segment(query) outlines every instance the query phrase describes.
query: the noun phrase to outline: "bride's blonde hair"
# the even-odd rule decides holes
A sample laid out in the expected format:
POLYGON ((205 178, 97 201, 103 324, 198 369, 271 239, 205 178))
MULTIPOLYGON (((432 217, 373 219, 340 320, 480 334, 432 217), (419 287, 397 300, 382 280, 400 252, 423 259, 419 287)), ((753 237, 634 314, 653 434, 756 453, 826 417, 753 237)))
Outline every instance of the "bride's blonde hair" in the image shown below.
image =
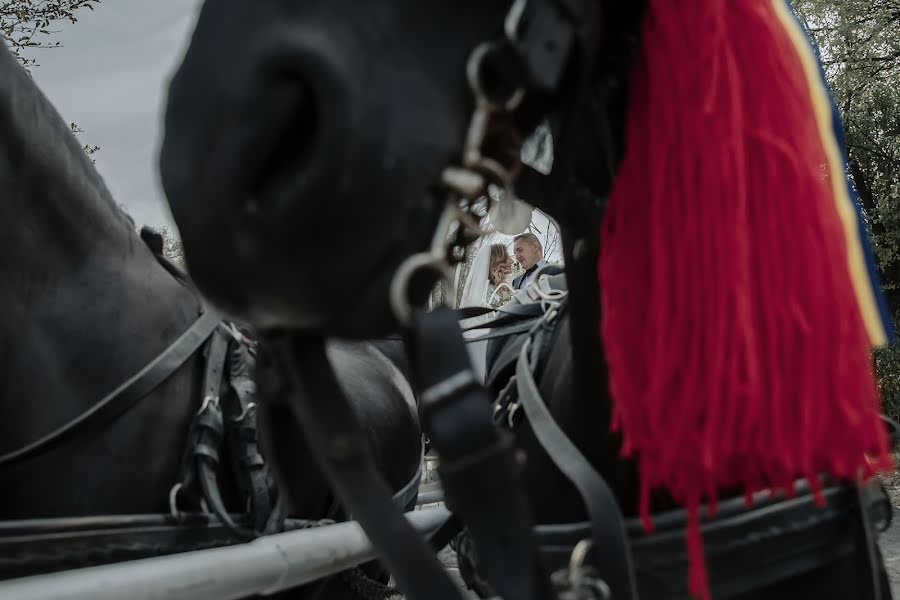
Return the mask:
POLYGON ((495 285, 500 284, 504 279, 497 274, 499 266, 503 263, 510 262, 510 258, 505 245, 500 243, 491 244, 490 265, 488 277, 490 282, 495 285))

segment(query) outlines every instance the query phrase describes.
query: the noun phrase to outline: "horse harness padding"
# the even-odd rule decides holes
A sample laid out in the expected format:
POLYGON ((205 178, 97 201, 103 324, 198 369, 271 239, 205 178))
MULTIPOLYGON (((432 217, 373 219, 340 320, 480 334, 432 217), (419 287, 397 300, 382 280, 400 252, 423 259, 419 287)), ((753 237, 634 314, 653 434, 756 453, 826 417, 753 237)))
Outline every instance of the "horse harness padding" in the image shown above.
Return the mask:
MULTIPOLYGON (((541 524, 534 527, 543 559, 564 596, 578 598, 619 598, 608 589, 608 578, 631 573, 635 597, 689 599, 686 575, 688 564, 684 543, 687 515, 683 509, 654 514, 655 534, 646 534, 638 518, 624 519, 611 490, 555 422, 539 392, 535 379, 540 377, 568 299, 564 294, 558 301, 544 305, 536 317, 526 308, 509 307, 506 315, 519 314, 519 324, 507 317, 492 317, 503 325, 483 337, 495 340, 496 348, 489 350, 487 383, 491 389, 508 378, 493 404, 494 424, 515 431, 524 415, 541 446, 559 470, 575 485, 585 505, 588 521, 564 524, 541 524), (528 336, 517 336, 526 324, 529 328, 528 336)), ((825 508, 818 507, 807 482, 797 481, 793 498, 760 493, 749 510, 744 497, 729 499, 719 504, 716 517, 702 523, 713 596, 725 599, 750 593, 840 560, 857 560, 861 571, 869 573, 867 589, 860 590, 860 598, 877 599, 881 597, 873 530, 884 530, 889 526, 893 509, 879 481, 856 485, 824 481, 825 508)), ((462 572, 473 573, 485 560, 473 552, 464 532, 458 542, 462 572)), ((539 306, 540 293, 518 296, 514 302, 539 306)), ((544 288, 565 289, 563 278, 544 278, 544 288)), ((491 592, 474 572, 471 578, 481 593, 491 592)), ((895 422, 885 419, 895 441, 900 433, 895 422)), ((483 327, 484 322, 469 318, 470 327, 483 327)))

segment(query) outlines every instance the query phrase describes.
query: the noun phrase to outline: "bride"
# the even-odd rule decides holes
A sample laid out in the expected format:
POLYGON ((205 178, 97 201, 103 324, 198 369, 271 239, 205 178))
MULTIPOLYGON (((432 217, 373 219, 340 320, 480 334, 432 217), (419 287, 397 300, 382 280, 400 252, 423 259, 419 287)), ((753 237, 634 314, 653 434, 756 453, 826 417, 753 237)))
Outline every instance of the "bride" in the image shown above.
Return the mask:
POLYGON ((507 302, 515 291, 507 281, 512 273, 512 261, 503 243, 483 244, 478 252, 467 277, 459 307, 471 306, 497 308, 507 302))

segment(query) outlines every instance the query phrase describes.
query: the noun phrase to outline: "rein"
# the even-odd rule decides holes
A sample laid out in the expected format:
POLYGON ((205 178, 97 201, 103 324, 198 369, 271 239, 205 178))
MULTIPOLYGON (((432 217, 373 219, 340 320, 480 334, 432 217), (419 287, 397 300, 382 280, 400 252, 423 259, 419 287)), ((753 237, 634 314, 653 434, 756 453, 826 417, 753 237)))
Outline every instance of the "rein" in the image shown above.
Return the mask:
POLYGON ((183 365, 210 337, 223 320, 219 314, 207 307, 191 327, 141 370, 80 415, 35 441, 0 456, 0 469, 13 467, 60 446, 76 437, 101 428, 126 412, 155 389, 183 365))

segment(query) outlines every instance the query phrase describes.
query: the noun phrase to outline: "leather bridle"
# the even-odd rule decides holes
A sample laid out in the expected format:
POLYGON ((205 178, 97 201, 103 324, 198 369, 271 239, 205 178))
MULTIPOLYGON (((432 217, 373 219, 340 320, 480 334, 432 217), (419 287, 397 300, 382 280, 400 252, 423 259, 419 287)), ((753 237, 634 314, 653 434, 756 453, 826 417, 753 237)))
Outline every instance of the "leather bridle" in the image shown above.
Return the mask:
MULTIPOLYGON (((542 600, 558 597, 541 561, 520 479, 521 466, 514 455, 511 437, 492 425, 488 394, 475 378, 455 312, 442 307, 427 314, 410 303, 412 280, 451 278, 452 265, 463 259, 460 250, 483 233, 478 222, 491 207, 490 185, 506 194, 497 205, 515 201, 515 181, 521 169, 522 130, 531 129, 564 92, 579 96, 584 90, 599 41, 595 16, 599 4, 585 0, 514 0, 506 19, 503 38, 474 47, 465 73, 475 102, 459 161, 445 167, 437 184, 445 190, 445 207, 428 250, 408 257, 395 272, 390 289, 391 307, 406 339, 420 400, 420 420, 440 458, 439 470, 449 507, 469 531, 485 567, 484 575, 502 597, 526 600, 542 600), (576 58, 581 73, 573 73, 576 58)), ((321 466, 351 513, 360 522, 400 586, 409 598, 455 600, 462 598, 434 556, 391 504, 383 479, 376 475, 371 459, 358 451, 361 431, 325 357, 320 338, 290 334, 278 339, 279 357, 297 392, 291 405, 321 466)), ((621 577, 609 579, 617 598, 631 598, 633 575, 626 570, 621 577)))

